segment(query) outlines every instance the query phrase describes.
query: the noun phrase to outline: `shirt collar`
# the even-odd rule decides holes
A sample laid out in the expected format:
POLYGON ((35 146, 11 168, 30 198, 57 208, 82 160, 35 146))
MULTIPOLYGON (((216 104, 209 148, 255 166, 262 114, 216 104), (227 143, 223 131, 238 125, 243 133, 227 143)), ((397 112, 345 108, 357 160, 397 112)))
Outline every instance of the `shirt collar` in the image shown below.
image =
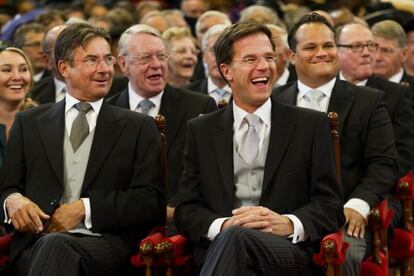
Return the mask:
POLYGON ((332 90, 335 84, 336 80, 336 78, 333 78, 333 79, 321 86, 316 88, 312 88, 307 86, 304 84, 299 80, 298 81, 298 89, 299 91, 298 96, 298 100, 302 98, 305 94, 306 93, 311 90, 318 90, 322 92, 326 97, 330 98, 332 93, 332 90))
MULTIPOLYGON (((68 93, 66 94, 65 109, 65 113, 67 113, 76 103, 81 102, 68 93)), ((99 100, 94 102, 87 101, 90 103, 94 111, 94 113, 95 111, 98 115, 103 102, 103 98, 99 100)))
MULTIPOLYGON (((271 105, 271 100, 270 97, 267 101, 254 112, 252 113, 258 115, 266 126, 270 126, 271 118, 271 111, 272 103, 271 105)), ((233 100, 233 108, 234 124, 237 129, 238 129, 242 128, 244 124, 243 120, 245 116, 249 114, 249 113, 245 111, 236 105, 236 104, 233 100)))
POLYGON ((66 83, 56 78, 53 78, 54 84, 57 92, 61 92, 63 88, 66 88, 66 83))
MULTIPOLYGON (((207 87, 208 91, 209 94, 213 92, 214 90, 218 88, 213 82, 210 76, 207 79, 208 89, 207 87)), ((231 89, 227 83, 225 86, 220 89, 222 89, 229 93, 231 93, 232 90, 231 89)))
MULTIPOLYGON (((367 79, 360 81, 356 83, 355 84, 355 85, 360 86, 366 86, 366 85, 368 81, 368 79, 367 79)), ((339 79, 342 80, 347 81, 344 76, 342 71, 340 71, 339 75, 339 79)))
POLYGON ((401 79, 402 79, 404 72, 405 71, 401 68, 399 72, 398 72, 394 75, 389 78, 389 81, 396 83, 400 83, 401 79))
POLYGON ((283 72, 283 73, 275 83, 275 85, 279 85, 281 86, 286 84, 289 77, 290 73, 287 67, 286 67, 284 71, 283 72))
MULTIPOLYGON (((130 109, 134 111, 137 107, 140 102, 145 99, 145 98, 139 95, 132 87, 131 83, 130 81, 128 85, 128 89, 129 99, 130 109)), ((164 90, 152 97, 148 98, 158 109, 161 104, 161 101, 164 90)))

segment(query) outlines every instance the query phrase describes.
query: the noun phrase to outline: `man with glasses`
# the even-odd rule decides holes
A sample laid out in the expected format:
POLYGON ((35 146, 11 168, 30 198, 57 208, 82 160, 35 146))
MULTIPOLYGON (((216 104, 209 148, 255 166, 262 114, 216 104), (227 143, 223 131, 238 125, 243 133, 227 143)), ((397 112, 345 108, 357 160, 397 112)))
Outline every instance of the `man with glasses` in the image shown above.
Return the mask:
POLYGON ((11 262, 10 275, 123 275, 128 266, 129 257, 136 249, 137 243, 155 226, 163 222, 165 218, 165 207, 164 192, 161 186, 160 141, 156 125, 151 118, 109 105, 103 100, 111 85, 116 59, 110 52, 109 35, 105 30, 87 24, 76 23, 67 27, 58 36, 55 51, 56 66, 67 84, 68 92, 64 101, 53 104, 46 104, 17 115, 6 150, 5 161, 3 166, 0 203, 5 209, 1 216, 2 221, 11 223, 15 229, 10 248, 11 262))
MULTIPOLYGON (((384 99, 387 104, 387 109, 392 121, 395 134, 396 146, 399 157, 398 162, 398 178, 406 175, 408 171, 412 169, 412 165, 414 160, 414 115, 411 108, 412 100, 412 93, 409 88, 374 75, 373 63, 378 50, 378 45, 374 40, 373 34, 368 27, 358 23, 349 23, 338 29, 336 35, 337 46, 339 47, 338 53, 340 64, 340 79, 346 80, 359 86, 365 86, 375 88, 381 90, 385 93, 384 99)), ((394 218, 398 218, 397 214, 394 218)))
MULTIPOLYGON (((315 13, 304 16, 291 30, 288 39, 289 45, 292 52, 291 61, 295 66, 299 81, 276 90, 278 97, 282 102, 303 107, 315 109, 328 113, 335 112, 339 115, 339 129, 341 145, 341 179, 343 211, 346 218, 347 224, 344 229, 344 238, 351 245, 348 249, 344 266, 344 275, 359 275, 360 265, 367 249, 365 227, 370 209, 376 206, 390 191, 396 180, 394 133, 390 118, 383 100, 383 92, 372 88, 356 86, 350 83, 337 79, 339 68, 338 49, 335 42, 335 31, 325 18, 315 13)), ((372 50, 376 46, 363 40, 360 46, 354 48, 368 51, 367 46, 372 50)), ((348 46, 340 50, 352 50, 348 46)), ((340 44, 352 44, 342 42, 340 44)))
POLYGON ((188 120, 203 114, 208 113, 217 109, 213 99, 205 95, 178 88, 174 88, 167 84, 169 71, 167 63, 168 55, 166 44, 157 30, 147 25, 139 24, 131 27, 122 34, 119 43, 119 64, 122 71, 129 80, 128 88, 108 100, 111 104, 155 117, 159 114, 163 115, 166 121, 167 159, 167 195, 169 206, 167 215, 169 222, 172 222, 173 210, 176 202, 173 198, 176 193, 178 183, 183 169, 182 164, 182 153, 184 145, 186 124, 188 120))
POLYGON ((33 66, 34 74, 33 79, 35 83, 42 79, 50 76, 50 71, 46 70, 47 66, 47 63, 43 53, 42 42, 45 35, 46 31, 45 27, 37 23, 32 23, 23 25, 16 30, 13 41, 21 48, 27 53, 31 60, 33 66))
POLYGON ((194 257, 195 266, 199 268, 205 263, 199 275, 315 275, 316 269, 312 264, 311 253, 318 249, 320 239, 327 233, 338 230, 344 222, 340 196, 340 189, 335 179, 333 155, 327 117, 319 112, 291 107, 281 103, 271 96, 276 76, 275 48, 270 31, 265 25, 249 21, 235 24, 225 29, 216 42, 214 48, 217 64, 223 77, 233 90, 233 102, 226 108, 190 121, 187 128, 186 146, 184 152, 184 169, 179 188, 179 203, 176 209, 175 220, 178 230, 186 235, 195 246, 194 257))
POLYGON ((412 89, 414 89, 414 77, 407 74, 403 69, 403 65, 407 57, 407 48, 406 35, 404 30, 398 22, 391 20, 385 20, 377 23, 372 26, 371 30, 374 36, 374 41, 379 44, 379 49, 376 53, 374 61, 374 73, 379 76, 383 77, 393 82, 408 86, 412 89))

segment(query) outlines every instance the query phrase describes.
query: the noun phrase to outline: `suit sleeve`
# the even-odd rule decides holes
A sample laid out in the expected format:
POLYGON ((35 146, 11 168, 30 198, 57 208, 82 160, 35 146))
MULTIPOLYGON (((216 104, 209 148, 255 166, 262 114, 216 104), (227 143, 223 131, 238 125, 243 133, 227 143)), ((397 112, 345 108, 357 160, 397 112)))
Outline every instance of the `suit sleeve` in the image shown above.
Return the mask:
MULTIPOLYGON (((147 117, 141 126, 136 140, 134 169, 130 181, 126 186, 126 189, 116 189, 109 191, 104 191, 94 190, 89 192, 93 230, 101 230, 107 227, 126 227, 132 225, 156 225, 165 222, 165 197, 160 178, 161 172, 161 158, 160 135, 152 118, 147 117)), ((124 186, 125 183, 119 183, 119 186, 124 186)))
POLYGON ((375 103, 369 113, 365 114, 369 119, 366 131, 363 135, 367 136, 360 138, 366 140, 363 155, 364 159, 359 166, 363 166, 364 176, 356 186, 348 198, 358 198, 367 202, 371 208, 377 205, 383 199, 385 195, 389 193, 396 180, 396 171, 397 173, 396 160, 397 156, 396 154, 394 132, 392 126, 391 120, 381 93, 374 99, 375 103))
POLYGON ((197 142, 193 131, 192 122, 187 123, 186 140, 183 157, 184 170, 179 185, 179 197, 180 199, 175 210, 174 217, 174 221, 179 231, 189 237, 189 238, 193 243, 198 244, 207 236, 208 229, 213 221, 221 216, 210 211, 203 197, 202 190, 202 185, 200 175, 199 161, 197 147, 197 142))
POLYGON ((322 115, 316 125, 314 134, 311 152, 312 156, 310 169, 310 188, 309 186, 310 198, 309 203, 297 209, 293 213, 302 223, 307 234, 308 234, 310 242, 322 239, 324 235, 339 230, 345 222, 341 201, 342 197, 342 191, 336 179, 334 157, 331 136, 329 132, 329 124, 326 115, 322 115))
POLYGON ((413 168, 414 158, 414 112, 411 108, 410 104, 411 96, 410 97, 411 92, 409 88, 402 87, 403 93, 396 94, 399 95, 394 112, 394 114, 390 114, 392 121, 395 135, 398 158, 397 162, 398 168, 398 178, 399 178, 407 174, 407 172, 413 168))
MULTIPOLYGON (((5 161, 0 171, 1 195, 0 201, 1 206, 4 206, 4 202, 7 197, 13 193, 18 193, 25 194, 24 181, 26 173, 26 164, 24 158, 22 130, 21 118, 17 112, 13 126, 10 132, 9 141, 6 147, 5 156, 5 161)), ((0 220, 4 222, 4 212, 0 212, 1 215, 0 220)))

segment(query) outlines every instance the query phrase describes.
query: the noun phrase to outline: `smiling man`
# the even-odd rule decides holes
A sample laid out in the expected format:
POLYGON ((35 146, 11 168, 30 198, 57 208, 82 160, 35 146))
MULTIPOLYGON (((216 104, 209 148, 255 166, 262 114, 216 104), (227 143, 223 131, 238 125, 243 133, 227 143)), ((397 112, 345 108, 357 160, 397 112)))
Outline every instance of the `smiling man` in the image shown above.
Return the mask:
POLYGON ((309 110, 302 110, 282 104, 272 98, 271 93, 276 77, 275 49, 269 28, 254 22, 241 22, 225 29, 217 39, 214 48, 217 65, 222 75, 233 90, 233 103, 221 110, 190 121, 187 128, 186 146, 184 152, 184 170, 180 183, 178 196, 180 200, 175 212, 175 221, 179 230, 186 235, 195 246, 194 258, 197 269, 204 265, 200 275, 313 275, 314 269, 311 259, 311 253, 324 235, 341 227, 344 221, 340 199, 340 191, 335 179, 332 150, 327 117, 322 113, 309 110), (204 262, 207 247, 207 256, 204 262))
POLYGON ((128 89, 122 91, 108 100, 111 104, 138 112, 145 113, 151 116, 164 115, 166 122, 167 162, 167 179, 168 187, 167 191, 168 205, 168 219, 172 222, 173 207, 175 203, 174 197, 182 171, 182 152, 184 147, 185 129, 188 120, 203 114, 216 110, 217 108, 213 99, 207 96, 180 88, 176 88, 167 84, 169 71, 168 66, 168 55, 166 42, 158 31, 152 27, 144 24, 139 24, 131 27, 124 32, 120 38, 119 47, 120 52, 119 61, 122 72, 129 78, 128 89))
POLYGON ((4 222, 12 224, 15 230, 10 248, 12 275, 120 275, 127 266, 130 256, 136 249, 137 242, 147 234, 150 229, 164 221, 165 215, 164 196, 160 181, 161 168, 159 134, 152 118, 112 106, 103 101, 112 83, 115 59, 110 50, 109 35, 106 31, 87 24, 73 24, 64 29, 58 37, 55 50, 56 65, 69 90, 65 99, 55 104, 46 104, 18 114, 6 149, 5 162, 3 166, 0 204, 5 208, 2 218, 4 222))
POLYGON ((298 78, 297 82, 277 89, 275 93, 282 102, 325 112, 336 112, 339 116, 339 129, 341 145, 341 183, 345 216, 347 222, 345 240, 351 244, 347 252, 344 275, 359 275, 360 263, 366 253, 365 227, 370 209, 378 204, 390 190, 396 180, 396 159, 393 128, 383 99, 384 95, 382 91, 365 87, 356 86, 336 78, 339 70, 338 51, 335 41, 335 31, 325 18, 315 13, 303 17, 292 29, 289 34, 288 41, 292 54, 291 61, 295 66, 298 78))

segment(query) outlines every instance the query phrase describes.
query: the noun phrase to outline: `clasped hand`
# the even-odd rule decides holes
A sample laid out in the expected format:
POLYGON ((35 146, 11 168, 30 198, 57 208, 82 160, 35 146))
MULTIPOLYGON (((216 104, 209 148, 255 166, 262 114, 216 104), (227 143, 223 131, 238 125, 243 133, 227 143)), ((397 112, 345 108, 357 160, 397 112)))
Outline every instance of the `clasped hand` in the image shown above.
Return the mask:
POLYGON ((67 204, 63 204, 58 208, 56 209, 52 216, 50 216, 43 212, 34 202, 20 194, 16 194, 9 197, 6 202, 6 206, 7 212, 15 229, 20 232, 29 232, 34 234, 56 232, 63 232, 74 228, 85 218, 83 202, 79 200, 67 204))
POLYGON ((264 232, 271 233, 275 235, 284 236, 284 237, 293 234, 293 222, 287 217, 279 214, 265 207, 259 206, 248 206, 244 207, 238 208, 232 211, 233 216, 224 222, 222 226, 222 230, 235 225, 248 228, 256 229, 264 232))

